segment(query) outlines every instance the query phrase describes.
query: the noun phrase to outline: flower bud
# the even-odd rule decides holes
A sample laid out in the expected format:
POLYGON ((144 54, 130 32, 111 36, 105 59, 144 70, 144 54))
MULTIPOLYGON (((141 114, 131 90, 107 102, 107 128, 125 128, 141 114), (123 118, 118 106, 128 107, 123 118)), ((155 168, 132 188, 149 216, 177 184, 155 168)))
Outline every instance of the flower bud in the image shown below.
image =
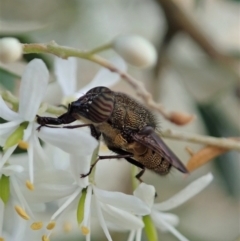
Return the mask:
POLYGON ((173 111, 175 112, 171 112, 171 114, 169 120, 174 123, 178 125, 184 125, 189 123, 195 119, 195 117, 196 116, 192 115, 186 113, 178 112, 173 111))
POLYGON ((125 36, 120 36, 114 39, 112 43, 112 46, 114 50, 130 64, 141 68, 145 68, 153 66, 156 62, 157 60, 157 52, 155 48, 150 42, 143 38, 139 36, 133 35, 123 35, 125 36))
POLYGON ((10 37, 0 38, 0 61, 6 63, 8 63, 16 61, 22 56, 22 47, 18 39, 10 37))

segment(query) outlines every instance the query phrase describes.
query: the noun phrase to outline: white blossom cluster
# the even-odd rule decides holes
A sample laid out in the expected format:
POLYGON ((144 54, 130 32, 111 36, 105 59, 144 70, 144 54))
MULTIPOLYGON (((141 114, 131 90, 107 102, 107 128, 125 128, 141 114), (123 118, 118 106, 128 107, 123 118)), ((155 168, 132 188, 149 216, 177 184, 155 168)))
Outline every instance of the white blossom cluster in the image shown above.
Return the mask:
MULTIPOLYGON (((88 172, 91 164, 91 159, 95 157, 94 153, 99 147, 99 143, 90 134, 87 128, 70 129, 42 127, 40 131, 37 130, 38 125, 35 120, 37 114, 46 115, 44 108, 41 104, 47 90, 49 78, 49 72, 42 60, 35 59, 27 65, 22 77, 19 93, 19 104, 16 111, 11 107, 0 97, 0 117, 7 122, 0 124, 0 144, 3 148, 3 153, 0 157, 0 241, 33 240, 40 240, 47 241, 54 232, 60 232, 60 227, 70 219, 74 226, 79 227, 82 234, 86 236, 86 240, 91 240, 91 220, 96 217, 108 241, 113 240, 110 233, 111 229, 130 233, 128 241, 140 241, 144 224, 144 217, 150 217, 158 230, 165 232, 170 232, 182 241, 189 240, 175 229, 179 222, 179 217, 174 214, 166 212, 185 202, 198 193, 210 183, 213 177, 210 173, 193 182, 183 190, 165 202, 154 204, 155 192, 154 186, 141 183, 136 189, 132 195, 100 189, 94 179, 94 175, 80 179, 80 175, 88 172), (26 150, 26 154, 12 155, 17 146, 26 150), (50 210, 49 206, 55 207, 50 210)), ((115 84, 119 79, 118 75, 102 68, 94 79, 81 90, 76 91, 76 64, 75 59, 64 60, 55 58, 55 75, 62 89, 65 103, 70 99, 75 99, 94 86, 109 86, 115 84)), ((125 61, 117 57, 113 62, 121 71, 126 69, 125 61)), ((65 225, 66 230, 71 228, 65 225)))

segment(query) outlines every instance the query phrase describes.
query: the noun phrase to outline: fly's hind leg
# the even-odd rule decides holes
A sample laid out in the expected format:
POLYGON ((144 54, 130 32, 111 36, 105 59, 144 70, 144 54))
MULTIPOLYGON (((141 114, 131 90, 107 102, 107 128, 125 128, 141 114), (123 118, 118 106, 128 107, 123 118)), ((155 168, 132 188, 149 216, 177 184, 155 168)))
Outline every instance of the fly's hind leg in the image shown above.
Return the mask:
POLYGON ((96 164, 97 164, 99 160, 108 159, 114 159, 127 158, 132 156, 132 154, 125 154, 123 155, 119 154, 121 155, 117 155, 103 156, 99 156, 95 162, 91 165, 89 172, 85 174, 81 174, 80 177, 82 178, 86 177, 91 174, 92 170, 96 164))
MULTIPOLYGON (((139 180, 140 183, 143 182, 141 178, 145 171, 145 166, 139 162, 135 160, 132 157, 131 159, 132 155, 131 157, 124 157, 124 159, 133 165, 134 165, 142 169, 135 177, 139 180)), ((108 147, 110 150, 116 153, 124 155, 125 154, 131 154, 123 150, 116 148, 112 147, 108 147)))

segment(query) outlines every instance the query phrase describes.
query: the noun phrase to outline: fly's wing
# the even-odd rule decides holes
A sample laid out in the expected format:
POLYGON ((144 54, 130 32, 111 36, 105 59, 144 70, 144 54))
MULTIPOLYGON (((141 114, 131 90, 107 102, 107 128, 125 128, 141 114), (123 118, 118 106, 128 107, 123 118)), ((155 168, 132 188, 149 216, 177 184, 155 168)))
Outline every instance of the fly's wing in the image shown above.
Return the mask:
POLYGON ((153 128, 149 126, 145 126, 142 130, 137 133, 133 134, 132 137, 135 141, 140 143, 146 146, 152 150, 158 153, 169 162, 173 166, 180 171, 184 173, 188 173, 188 171, 186 168, 179 159, 170 149, 163 141, 155 132, 153 128))

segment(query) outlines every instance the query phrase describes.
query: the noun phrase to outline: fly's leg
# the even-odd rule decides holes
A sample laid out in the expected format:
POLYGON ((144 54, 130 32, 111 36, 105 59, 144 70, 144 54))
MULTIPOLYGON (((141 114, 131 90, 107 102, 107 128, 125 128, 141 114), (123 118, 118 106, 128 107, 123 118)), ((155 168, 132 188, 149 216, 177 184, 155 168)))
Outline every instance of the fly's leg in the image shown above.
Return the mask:
POLYGON ((145 167, 143 167, 143 169, 135 176, 140 182, 141 184, 143 182, 141 178, 145 171, 145 167))
MULTIPOLYGON (((133 155, 131 157, 124 157, 126 161, 127 161, 133 165, 134 165, 142 169, 135 177, 139 180, 140 183, 143 182, 141 178, 142 174, 143 175, 145 171, 145 166, 141 163, 137 161, 132 158, 131 158, 133 155)), ((124 155, 125 154, 129 154, 129 153, 123 150, 112 147, 107 147, 111 150, 116 153, 124 155)))
POLYGON ((86 177, 91 174, 92 170, 96 164, 97 164, 99 160, 108 159, 114 159, 127 158, 132 156, 132 154, 127 154, 123 155, 117 155, 103 156, 99 156, 95 162, 91 165, 89 172, 85 174, 81 174, 80 177, 82 178, 86 177))

